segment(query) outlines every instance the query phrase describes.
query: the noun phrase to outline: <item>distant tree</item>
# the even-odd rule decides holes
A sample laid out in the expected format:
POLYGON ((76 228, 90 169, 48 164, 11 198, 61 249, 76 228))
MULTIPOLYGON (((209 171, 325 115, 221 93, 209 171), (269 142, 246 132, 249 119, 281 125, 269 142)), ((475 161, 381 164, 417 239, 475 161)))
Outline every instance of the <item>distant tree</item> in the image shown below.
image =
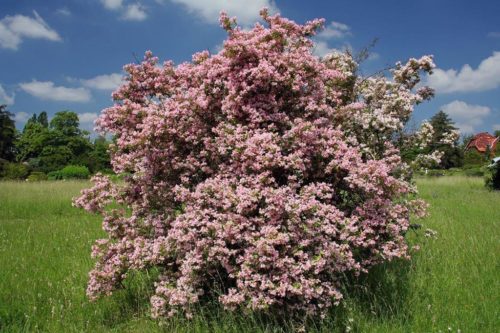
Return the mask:
POLYGON ((92 173, 111 169, 110 160, 108 150, 110 142, 103 137, 98 137, 92 142, 88 131, 80 129, 78 114, 72 111, 64 110, 66 111, 57 112, 49 122, 46 112, 41 112, 38 116, 35 114, 28 120, 16 143, 17 149, 17 160, 29 165, 30 170, 35 171, 49 172, 59 170, 68 165, 77 165, 86 166, 92 173))
MULTIPOLYGON (((500 156, 500 142, 497 142, 495 149, 493 152, 493 155, 496 156, 500 156)), ((500 130, 495 130, 494 132, 494 136, 496 137, 500 137, 500 130)))
POLYGON ((490 145, 486 145, 486 147, 484 155, 485 160, 487 161, 493 156, 493 152, 490 145))
POLYGON ((28 119, 27 123, 26 121, 25 127, 29 125, 34 123, 38 123, 37 115, 35 112, 30 119, 28 119))
MULTIPOLYGON (((58 159, 55 161, 65 161, 63 165, 59 165, 59 170, 67 164, 88 165, 89 155, 92 151, 93 147, 88 136, 89 132, 79 129, 79 119, 77 113, 65 110, 65 111, 57 112, 50 122, 50 127, 51 133, 50 138, 51 142, 49 144, 54 147, 59 147, 63 146, 66 149, 58 149, 58 159)), ((45 165, 51 168, 55 165, 55 162, 45 165)))
POLYGON ((471 149, 464 152, 463 166, 467 167, 477 167, 483 165, 485 162, 485 157, 475 149, 471 149))
POLYGON ((29 119, 25 125, 21 134, 16 144, 18 151, 17 160, 21 162, 27 162, 34 158, 38 158, 39 154, 40 154, 44 147, 48 145, 49 135, 49 129, 45 127, 39 123, 35 114, 32 118, 29 119))
POLYGON ((73 153, 69 147, 63 145, 55 146, 51 145, 44 147, 39 156, 39 161, 38 170, 42 171, 46 173, 62 169, 65 166, 72 163, 72 160, 74 157, 73 153))
POLYGON ((94 140, 93 149, 90 153, 90 159, 89 168, 92 172, 101 171, 111 170, 110 156, 108 151, 109 149, 110 142, 105 139, 107 138, 100 136, 94 140))
POLYGON ((441 158, 440 167, 447 169, 453 167, 458 167, 463 165, 463 151, 458 146, 458 136, 454 141, 452 146, 446 141, 449 136, 449 133, 456 132, 458 128, 454 127, 454 123, 445 112, 439 111, 430 119, 430 123, 434 131, 429 147, 430 151, 440 151, 444 153, 441 158))
POLYGON ((87 136, 88 132, 84 131, 79 128, 79 122, 78 115, 74 112, 66 110, 56 113, 49 124, 46 112, 42 112, 39 116, 35 114, 27 123, 18 141, 19 152, 18 157, 18 161, 27 161, 33 170, 47 172, 58 170, 69 164, 88 164, 89 154, 93 149, 92 144, 87 136))
POLYGON ((473 138, 475 136, 471 134, 466 134, 461 137, 461 147, 464 149, 473 138))
POLYGON ((15 156, 15 146, 14 144, 16 136, 16 132, 15 123, 13 119, 12 120, 13 115, 7 109, 7 105, 0 105, 0 159, 10 161, 14 160, 15 156))
POLYGON ((66 136, 77 136, 83 133, 79 128, 79 119, 77 113, 70 111, 66 110, 66 111, 57 112, 54 117, 50 122, 50 128, 54 130, 60 131, 66 136))
POLYGON ((454 126, 454 122, 451 119, 444 111, 441 110, 438 112, 431 118, 430 123, 432 124, 434 131, 434 136, 435 140, 438 140, 442 138, 443 134, 452 130, 456 130, 458 129, 454 126))
POLYGON ((46 112, 44 111, 40 113, 37 119, 37 122, 43 126, 43 127, 48 128, 49 123, 48 122, 48 117, 46 112))
POLYGON ((458 145, 460 136, 452 121, 445 112, 440 111, 428 121, 424 120, 417 131, 414 127, 407 127, 401 137, 396 138, 397 144, 400 149, 402 159, 416 169, 427 168, 446 168, 462 166, 463 160, 463 148, 458 145))

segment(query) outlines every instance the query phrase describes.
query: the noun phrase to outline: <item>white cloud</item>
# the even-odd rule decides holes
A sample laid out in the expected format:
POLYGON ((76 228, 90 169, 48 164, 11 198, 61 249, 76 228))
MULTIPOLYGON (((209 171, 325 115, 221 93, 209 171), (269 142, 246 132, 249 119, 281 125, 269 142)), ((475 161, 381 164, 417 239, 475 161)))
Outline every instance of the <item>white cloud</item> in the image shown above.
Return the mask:
POLYGON ((221 43, 216 44, 214 48, 215 49, 215 53, 219 53, 224 47, 224 42, 219 42, 221 43))
POLYGON ((56 10, 56 14, 63 16, 71 16, 71 11, 65 7, 61 8, 60 8, 56 10))
POLYGON ((132 4, 127 6, 124 13, 122 17, 125 20, 138 21, 142 21, 146 19, 147 18, 147 14, 144 8, 144 7, 139 4, 132 4))
POLYGON ((59 101, 76 102, 86 102, 90 101, 91 97, 90 91, 85 88, 71 88, 60 86, 55 86, 53 82, 49 81, 38 81, 34 80, 31 82, 25 83, 21 83, 20 86, 22 90, 36 97, 47 100, 59 101))
POLYGON ((313 54, 319 57, 323 57, 327 55, 328 54, 335 52, 339 52, 340 50, 336 48, 331 48, 329 47, 327 42, 323 41, 318 41, 314 43, 313 54))
POLYGON ((98 118, 98 114, 97 113, 93 113, 87 112, 88 113, 84 113, 78 114, 79 119, 80 123, 88 123, 93 124, 94 121, 98 118))
MULTIPOLYGON (((314 41, 314 45, 313 54, 320 57, 323 57, 333 52, 339 52, 342 50, 338 47, 330 47, 327 41, 335 39, 342 39, 352 34, 349 26, 343 23, 331 21, 326 27, 315 36, 314 41)), ((352 49, 348 43, 344 43, 344 48, 352 49)))
POLYGON ((14 104, 14 100, 15 96, 13 93, 10 97, 1 85, 0 86, 0 105, 3 104, 10 105, 14 104))
POLYGON ((123 75, 118 73, 113 73, 108 75, 100 75, 90 79, 82 80, 81 81, 84 86, 89 88, 101 90, 114 90, 120 86, 123 82, 123 75))
POLYGON ((121 17, 123 20, 134 21, 144 21, 147 17, 147 13, 144 7, 139 3, 125 5, 123 0, 101 0, 101 2, 106 9, 116 11, 123 12, 121 17))
POLYGON ((483 60, 475 70, 468 64, 464 65, 460 71, 453 69, 446 70, 438 69, 434 69, 434 74, 428 77, 427 83, 439 93, 466 92, 484 91, 494 89, 500 86, 500 52, 494 52, 493 55, 483 60))
POLYGON ((485 117, 486 117, 491 113, 491 109, 485 106, 468 104, 462 101, 456 100, 450 103, 445 105, 440 108, 446 113, 455 121, 457 126, 462 134, 475 132, 475 128, 483 123, 485 117))
POLYGON ((333 21, 331 21, 323 30, 318 33, 316 37, 322 39, 340 39, 345 37, 351 35, 351 30, 349 26, 345 24, 339 22, 333 21))
MULTIPOLYGON (((229 16, 237 16, 237 22, 243 25, 251 25, 260 19, 259 12, 264 7, 268 7, 270 12, 277 12, 278 10, 273 0, 258 0, 246 1, 224 0, 169 0, 170 2, 183 5, 189 12, 197 15, 209 23, 218 23, 218 18, 221 11, 223 10, 227 12, 229 16)), ((157 0, 157 2, 164 2, 167 0, 157 0)))
POLYGON ((101 2, 104 6, 106 8, 112 10, 117 10, 122 8, 123 4, 123 0, 101 0, 101 2))
POLYGON ((500 31, 493 31, 495 32, 490 32, 488 33, 488 37, 493 38, 500 38, 500 31))
POLYGON ((351 52, 352 53, 353 52, 353 48, 351 44, 347 42, 344 42, 343 45, 339 45, 339 47, 330 47, 327 42, 323 41, 315 41, 314 44, 313 50, 313 54, 319 57, 323 57, 331 53, 336 52, 344 52, 347 50, 351 52))
POLYGON ((16 112, 14 118, 15 122, 21 123, 25 123, 30 117, 30 115, 28 113, 24 112, 16 112))
POLYGON ((34 18, 21 15, 7 16, 0 20, 0 47, 15 50, 17 50, 23 38, 42 39, 53 41, 62 41, 59 35, 56 31, 49 27, 47 23, 40 17, 36 11, 34 11, 34 18))

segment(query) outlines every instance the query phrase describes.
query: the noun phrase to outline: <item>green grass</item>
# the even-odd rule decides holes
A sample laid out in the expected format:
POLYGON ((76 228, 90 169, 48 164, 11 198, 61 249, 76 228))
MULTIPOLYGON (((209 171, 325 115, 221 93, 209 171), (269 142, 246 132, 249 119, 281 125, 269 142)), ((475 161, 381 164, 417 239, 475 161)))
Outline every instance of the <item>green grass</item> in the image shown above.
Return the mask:
MULTIPOLYGON (((89 184, 85 182, 52 182, 30 183, 0 182, 0 332, 160 332, 288 332, 298 326, 293 321, 281 318, 225 312, 215 305, 201 307, 192 321, 176 318, 167 321, 161 325, 149 318, 148 295, 151 291, 146 274, 137 275, 128 281, 129 288, 92 304, 85 297, 87 274, 93 264, 89 253, 94 240, 102 236, 99 218, 71 207, 70 199, 89 184)), ((452 332, 496 332, 500 326, 500 264, 499 259, 500 193, 487 192, 480 178, 443 177, 436 179, 418 179, 421 196, 431 204, 430 217, 423 221, 424 226, 438 231, 438 239, 423 238, 423 231, 409 234, 411 243, 420 245, 421 249, 410 262, 395 262, 376 269, 368 276, 352 281, 345 291, 346 300, 323 321, 317 320, 308 323, 308 331, 321 332, 447 332, 450 326, 452 332)))

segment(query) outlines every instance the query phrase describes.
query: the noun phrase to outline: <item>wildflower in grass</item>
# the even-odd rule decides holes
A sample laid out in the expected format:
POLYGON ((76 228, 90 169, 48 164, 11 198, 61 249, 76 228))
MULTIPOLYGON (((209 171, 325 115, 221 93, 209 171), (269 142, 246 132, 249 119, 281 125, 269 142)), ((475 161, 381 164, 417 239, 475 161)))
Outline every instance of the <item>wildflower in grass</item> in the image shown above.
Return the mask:
POLYGON ((432 229, 427 228, 425 231, 425 237, 430 238, 435 238, 433 239, 437 238, 437 233, 438 235, 437 231, 436 231, 432 229))
POLYGON ((189 317, 192 305, 208 298, 216 298, 228 309, 248 308, 254 310, 274 309, 321 315, 343 299, 339 282, 346 272, 357 274, 368 271, 375 264, 409 256, 409 249, 404 237, 412 214, 423 216, 426 205, 413 198, 416 191, 409 181, 408 168, 401 160, 393 139, 403 128, 415 106, 432 95, 428 88, 414 91, 422 71, 430 73, 434 65, 431 57, 426 56, 395 67, 392 80, 383 76, 364 78, 357 76, 357 65, 349 54, 335 53, 320 59, 311 54, 313 44, 310 39, 323 24, 323 20, 314 20, 302 25, 263 10, 261 14, 266 26, 258 23, 250 30, 240 29, 232 19, 221 13, 221 25, 229 33, 221 51, 214 55, 205 51, 193 55, 193 61, 176 65, 168 61, 161 65, 151 52, 146 52, 143 63, 126 65, 127 82, 113 94, 116 104, 103 112, 97 123, 100 130, 114 135, 117 139, 111 147, 114 172, 130 174, 122 184, 114 184, 101 174, 95 178, 96 185, 74 201, 75 205, 103 215, 107 238, 96 243, 92 251, 97 263, 91 272, 87 293, 92 299, 112 293, 132 271, 156 267, 160 272, 151 301, 154 317, 170 316, 182 310, 189 317))

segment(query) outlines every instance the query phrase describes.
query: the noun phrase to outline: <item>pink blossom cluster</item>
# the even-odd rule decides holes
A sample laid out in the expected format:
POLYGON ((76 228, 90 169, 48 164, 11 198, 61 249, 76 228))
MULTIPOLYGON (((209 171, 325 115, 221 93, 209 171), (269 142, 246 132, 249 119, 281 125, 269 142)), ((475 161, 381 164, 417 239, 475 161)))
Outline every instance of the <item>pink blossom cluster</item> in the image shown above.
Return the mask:
POLYGON ((405 166, 391 140, 409 118, 414 106, 430 95, 423 90, 412 92, 422 70, 430 71, 434 65, 428 56, 397 67, 392 80, 382 77, 364 79, 356 76, 357 65, 348 54, 336 54, 320 59, 313 55, 311 37, 323 25, 323 20, 314 20, 302 25, 263 10, 261 14, 266 26, 258 23, 250 30, 242 30, 228 15, 221 14, 221 24, 229 34, 219 54, 201 52, 194 55, 192 61, 175 66, 171 61, 161 66, 149 51, 141 64, 126 65, 127 82, 114 93, 115 105, 103 111, 97 123, 99 129, 117 137, 111 153, 115 172, 129 174, 123 183, 114 183, 100 174, 93 179, 97 183, 75 200, 75 205, 103 215, 107 238, 97 242, 92 251, 97 263, 91 272, 87 293, 93 299, 119 288, 129 272, 156 267, 160 273, 151 305, 154 317, 169 316, 181 311, 190 317, 193 305, 207 298, 215 298, 228 309, 245 308, 260 310, 275 308, 311 314, 324 314, 327 309, 341 301, 340 280, 345 273, 361 274, 376 264, 398 258, 409 258, 409 249, 404 238, 411 217, 425 214, 425 202, 414 200, 415 188, 409 183, 405 166))

